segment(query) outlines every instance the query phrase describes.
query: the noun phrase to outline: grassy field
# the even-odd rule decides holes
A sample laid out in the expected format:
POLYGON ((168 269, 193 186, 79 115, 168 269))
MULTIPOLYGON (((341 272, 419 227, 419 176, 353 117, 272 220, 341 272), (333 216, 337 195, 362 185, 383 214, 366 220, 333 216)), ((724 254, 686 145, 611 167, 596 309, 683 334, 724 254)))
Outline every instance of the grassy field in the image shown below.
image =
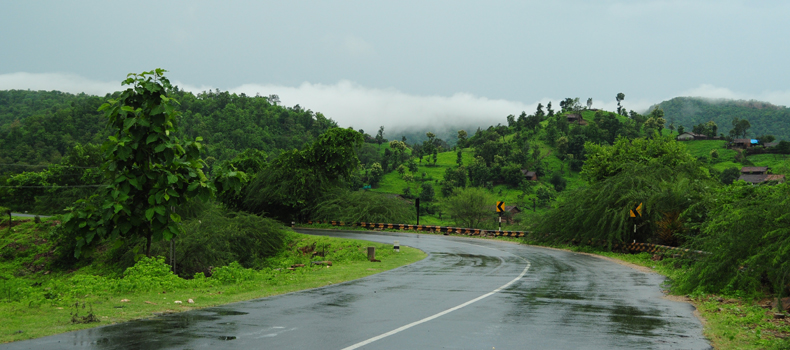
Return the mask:
POLYGON ((142 276, 120 278, 95 264, 75 271, 47 271, 45 262, 36 256, 53 248, 48 242, 48 234, 54 222, 47 221, 38 225, 30 221, 18 221, 10 233, 7 229, 1 230, 3 259, 0 265, 0 317, 4 320, 0 325, 0 342, 9 342, 149 317, 159 314, 185 311, 335 284, 367 276, 421 260, 427 255, 418 249, 401 246, 401 253, 395 253, 390 245, 363 241, 304 235, 292 233, 287 250, 271 259, 271 267, 260 270, 245 269, 237 265, 215 270, 215 276, 183 280, 169 273, 169 267, 162 262, 147 264, 142 276), (377 247, 377 258, 382 262, 368 262, 365 253, 366 246, 377 247), (328 260, 333 262, 331 267, 310 264, 310 260, 328 260), (11 260, 6 253, 14 249, 21 258, 11 260), (309 253, 323 251, 324 257, 312 257, 309 253), (305 264, 305 267, 288 268, 296 264, 305 264), (95 321, 82 324, 82 320, 95 321), (107 276, 96 275, 103 271, 107 276))

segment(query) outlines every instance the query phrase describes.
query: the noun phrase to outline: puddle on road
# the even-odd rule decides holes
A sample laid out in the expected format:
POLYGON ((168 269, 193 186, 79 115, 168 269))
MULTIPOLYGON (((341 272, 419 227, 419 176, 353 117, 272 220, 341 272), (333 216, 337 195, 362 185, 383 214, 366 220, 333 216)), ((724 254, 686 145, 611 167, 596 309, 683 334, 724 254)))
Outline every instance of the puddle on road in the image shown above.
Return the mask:
POLYGON ((432 253, 430 259, 437 262, 434 266, 441 266, 437 269, 433 269, 429 271, 422 272, 427 275, 437 275, 457 271, 459 267, 495 267, 501 265, 501 260, 497 257, 485 255, 464 254, 442 253, 432 253))
POLYGON ((622 334, 628 334, 646 336, 653 336, 657 335, 654 331, 664 327, 668 322, 662 319, 658 310, 648 308, 642 309, 630 306, 616 306, 610 309, 609 321, 615 325, 615 330, 611 333, 622 334))
POLYGON ((217 323, 210 322, 218 320, 223 317, 244 315, 248 313, 229 309, 212 308, 164 315, 154 318, 142 320, 138 320, 116 325, 98 328, 99 335, 95 343, 97 348, 104 349, 133 349, 154 350, 187 344, 190 340, 202 338, 228 340, 236 339, 237 324, 233 321, 217 323))

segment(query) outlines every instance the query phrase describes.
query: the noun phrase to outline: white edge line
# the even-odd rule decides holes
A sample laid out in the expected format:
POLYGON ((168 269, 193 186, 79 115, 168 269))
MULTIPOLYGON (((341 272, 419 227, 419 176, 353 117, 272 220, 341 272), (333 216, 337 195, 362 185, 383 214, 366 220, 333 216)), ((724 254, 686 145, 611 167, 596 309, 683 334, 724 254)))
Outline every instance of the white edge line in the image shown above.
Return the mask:
POLYGON ((403 326, 388 332, 366 340, 344 348, 341 350, 351 350, 356 349, 389 336, 393 335, 415 326, 432 320, 467 306, 492 295, 508 287, 523 277, 531 267, 531 263, 525 259, 527 265, 519 276, 489 293, 483 295, 459 305, 412 323, 403 326))

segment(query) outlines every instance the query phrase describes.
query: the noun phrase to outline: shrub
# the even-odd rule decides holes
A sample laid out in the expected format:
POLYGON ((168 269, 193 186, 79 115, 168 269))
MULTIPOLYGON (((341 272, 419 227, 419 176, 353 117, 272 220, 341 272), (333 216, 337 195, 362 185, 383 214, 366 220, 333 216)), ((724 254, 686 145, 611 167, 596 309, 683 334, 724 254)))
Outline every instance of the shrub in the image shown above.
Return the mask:
POLYGON ((164 262, 164 258, 160 256, 158 257, 143 257, 133 266, 126 269, 124 276, 119 283, 119 291, 140 291, 163 290, 171 290, 184 286, 184 281, 171 272, 171 267, 164 262))
POLYGON ((414 219, 415 214, 410 205, 394 196, 372 192, 340 190, 328 194, 320 201, 314 210, 316 220, 332 220, 348 222, 408 222, 414 219))
MULTIPOLYGON (((195 218, 184 221, 182 233, 172 243, 172 247, 175 251, 176 271, 179 276, 191 279, 198 271, 210 276, 210 267, 225 266, 235 261, 247 268, 259 267, 266 258, 276 255, 284 245, 284 230, 282 224, 274 220, 247 213, 228 211, 212 204, 195 218)), ((114 252, 114 259, 122 266, 129 266, 144 244, 144 240, 130 241, 114 252)), ((151 251, 153 255, 171 256, 171 250, 171 242, 163 241, 153 245, 151 251)))

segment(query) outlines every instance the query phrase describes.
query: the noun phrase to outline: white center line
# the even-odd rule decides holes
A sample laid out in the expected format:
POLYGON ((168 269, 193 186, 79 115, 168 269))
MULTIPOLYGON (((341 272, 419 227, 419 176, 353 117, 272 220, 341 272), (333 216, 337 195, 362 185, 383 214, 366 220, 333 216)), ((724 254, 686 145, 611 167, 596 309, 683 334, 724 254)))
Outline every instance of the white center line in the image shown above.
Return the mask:
POLYGON ((398 333, 410 328, 437 318, 467 306, 492 295, 508 287, 523 277, 527 272, 531 266, 531 264, 528 260, 521 258, 523 260, 527 262, 527 266, 523 270, 520 275, 507 283, 488 293, 454 307, 417 321, 403 326, 388 332, 344 348, 341 350, 351 350, 356 349, 384 338, 398 333))

